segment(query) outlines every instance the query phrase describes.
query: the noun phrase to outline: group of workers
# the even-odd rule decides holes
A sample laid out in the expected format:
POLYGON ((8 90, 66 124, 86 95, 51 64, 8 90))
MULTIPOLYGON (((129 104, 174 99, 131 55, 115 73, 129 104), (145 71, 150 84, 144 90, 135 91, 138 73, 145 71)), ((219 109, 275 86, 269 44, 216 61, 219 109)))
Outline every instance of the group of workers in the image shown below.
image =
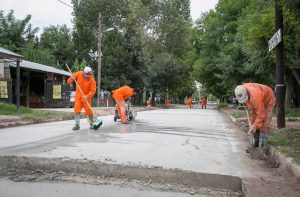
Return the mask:
MULTIPOLYGON (((265 153, 272 116, 273 110, 276 104, 276 98, 272 89, 268 86, 256 83, 246 83, 238 86, 234 90, 237 101, 242 104, 248 109, 250 117, 249 133, 253 133, 256 137, 256 141, 255 145, 260 149, 262 153, 265 153)), ((93 97, 96 92, 96 83, 92 75, 92 70, 90 67, 86 66, 83 71, 79 71, 73 74, 67 81, 70 85, 76 80, 78 87, 79 85, 81 90, 76 87, 74 111, 75 115, 75 125, 72 130, 80 130, 80 113, 83 107, 90 120, 90 126, 92 129, 92 124, 94 120, 93 113, 91 107, 91 102, 93 97)), ((125 100, 136 94, 136 91, 128 86, 124 86, 112 91, 112 96, 116 102, 118 110, 119 116, 121 119, 122 123, 128 123, 128 119, 126 113, 125 100)), ((206 95, 201 102, 202 108, 206 109, 207 101, 206 95)), ((191 96, 187 101, 188 108, 191 108, 193 100, 191 96)), ((167 99, 164 105, 169 105, 170 101, 167 99)), ((150 106, 151 102, 146 103, 150 106)))
MULTIPOLYGON (((86 114, 89 118, 90 122, 90 128, 93 128, 94 116, 91 107, 91 102, 93 97, 96 92, 96 83, 92 74, 92 69, 87 66, 82 70, 84 71, 79 71, 72 74, 71 78, 68 78, 67 83, 72 84, 76 79, 75 105, 74 103, 75 125, 72 130, 80 130, 80 114, 83 107, 86 114)), ((127 86, 122 87, 112 91, 112 96, 116 102, 118 110, 122 123, 129 123, 126 115, 125 100, 129 98, 135 94, 134 89, 127 86)))
MULTIPOLYGON (((207 96, 205 96, 201 101, 201 107, 202 109, 206 109, 207 101, 207 96)), ((193 101, 192 97, 189 97, 187 101, 187 104, 188 108, 192 108, 193 102, 193 101)))

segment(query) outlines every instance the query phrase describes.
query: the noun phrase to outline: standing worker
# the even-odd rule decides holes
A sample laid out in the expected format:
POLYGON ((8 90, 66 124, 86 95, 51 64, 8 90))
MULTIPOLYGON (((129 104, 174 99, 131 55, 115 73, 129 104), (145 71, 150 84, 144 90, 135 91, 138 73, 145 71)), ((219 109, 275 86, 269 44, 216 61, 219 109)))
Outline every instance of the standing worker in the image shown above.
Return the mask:
POLYGON ((91 106, 91 101, 96 91, 96 83, 92 75, 92 70, 90 67, 86 66, 83 71, 74 72, 72 76, 68 78, 67 83, 71 84, 76 80, 78 85, 80 86, 78 89, 77 85, 76 84, 75 101, 74 107, 75 119, 75 125, 72 130, 79 130, 80 128, 80 114, 83 107, 84 109, 86 114, 89 118, 90 122, 90 127, 92 130, 94 120, 93 113, 89 105, 91 106), (84 95, 83 96, 79 89, 79 88, 82 88, 81 89, 84 95))
POLYGON ((136 94, 133 88, 131 88, 128 86, 124 86, 112 91, 113 95, 112 96, 116 102, 118 110, 119 116, 120 117, 123 124, 129 123, 128 122, 128 118, 126 114, 125 100, 136 94))
POLYGON ((188 108, 192 108, 192 104, 193 100, 192 97, 189 97, 188 101, 187 99, 187 104, 188 108))
POLYGON ((276 99, 273 90, 268 86, 256 83, 245 83, 245 84, 237 86, 235 89, 236 100, 237 99, 239 103, 244 103, 248 109, 250 113, 250 121, 251 125, 249 125, 250 129, 249 129, 248 133, 253 133, 259 137, 256 140, 256 147, 258 147, 261 154, 261 159, 266 159, 266 152, 267 148, 268 134, 270 130, 270 126, 272 118, 272 113, 274 108, 276 104, 276 99))
POLYGON ((206 96, 202 99, 201 103, 202 107, 202 109, 206 109, 207 101, 207 96, 206 96))

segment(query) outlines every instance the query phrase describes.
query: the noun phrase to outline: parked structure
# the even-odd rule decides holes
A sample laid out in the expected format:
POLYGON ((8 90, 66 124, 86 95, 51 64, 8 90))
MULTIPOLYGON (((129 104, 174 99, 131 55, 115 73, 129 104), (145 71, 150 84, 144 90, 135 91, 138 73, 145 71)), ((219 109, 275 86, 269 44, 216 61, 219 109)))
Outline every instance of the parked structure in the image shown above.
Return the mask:
MULTIPOLYGON (((24 60, 20 62, 20 101, 21 105, 34 108, 68 107, 69 105, 70 88, 66 81, 66 77, 71 76, 68 72, 61 70, 48 66, 24 60)), ((0 56, 0 101, 4 102, 13 103, 17 104, 17 65, 16 60, 7 59, 8 57, 0 56)))

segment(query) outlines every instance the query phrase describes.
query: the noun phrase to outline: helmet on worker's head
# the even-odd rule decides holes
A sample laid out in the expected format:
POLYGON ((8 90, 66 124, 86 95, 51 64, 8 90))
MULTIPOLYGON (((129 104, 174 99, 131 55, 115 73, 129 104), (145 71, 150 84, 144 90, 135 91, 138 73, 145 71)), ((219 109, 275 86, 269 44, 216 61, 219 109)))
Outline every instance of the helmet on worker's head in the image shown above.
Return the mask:
POLYGON ((237 99, 239 103, 245 103, 248 99, 248 95, 246 87, 242 85, 238 85, 235 89, 234 93, 235 92, 236 99, 237 99))
POLYGON ((86 66, 83 71, 84 71, 84 74, 89 75, 93 74, 92 73, 92 69, 88 66, 86 66))

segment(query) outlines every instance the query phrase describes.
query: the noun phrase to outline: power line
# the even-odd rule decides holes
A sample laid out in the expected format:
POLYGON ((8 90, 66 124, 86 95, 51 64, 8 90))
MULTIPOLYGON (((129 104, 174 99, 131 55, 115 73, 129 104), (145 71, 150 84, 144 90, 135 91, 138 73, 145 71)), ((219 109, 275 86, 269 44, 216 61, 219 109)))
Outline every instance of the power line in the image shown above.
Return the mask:
POLYGON ((56 0, 58 1, 69 7, 73 9, 74 8, 70 5, 60 0, 56 0))

